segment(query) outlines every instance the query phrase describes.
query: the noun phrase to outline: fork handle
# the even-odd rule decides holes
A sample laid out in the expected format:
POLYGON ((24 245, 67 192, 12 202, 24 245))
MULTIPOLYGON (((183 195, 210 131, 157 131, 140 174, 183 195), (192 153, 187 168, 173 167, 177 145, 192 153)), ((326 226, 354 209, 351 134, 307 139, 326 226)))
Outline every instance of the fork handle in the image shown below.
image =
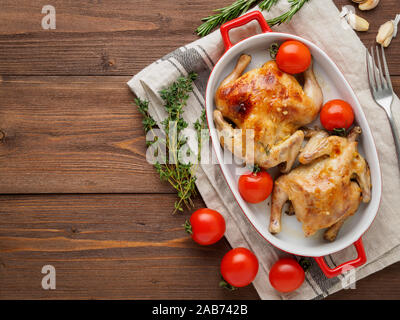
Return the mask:
POLYGON ((396 149, 398 165, 400 170, 400 140, 398 128, 396 124, 392 113, 391 112, 387 112, 387 114, 390 124, 394 140, 396 149))

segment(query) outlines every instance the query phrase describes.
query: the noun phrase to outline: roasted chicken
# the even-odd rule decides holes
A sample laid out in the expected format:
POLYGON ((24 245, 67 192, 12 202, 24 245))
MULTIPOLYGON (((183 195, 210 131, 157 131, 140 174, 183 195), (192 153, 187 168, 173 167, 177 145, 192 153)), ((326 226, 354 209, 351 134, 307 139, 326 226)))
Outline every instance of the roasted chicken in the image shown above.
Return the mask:
POLYGON ((269 231, 275 234, 281 232, 281 215, 284 204, 290 200, 292 209, 301 223, 305 236, 313 235, 317 230, 327 228, 324 234, 325 240, 334 241, 338 232, 345 220, 356 212, 361 201, 369 203, 371 196, 371 185, 369 168, 363 157, 358 153, 356 137, 361 133, 360 127, 354 127, 348 137, 330 136, 323 130, 311 130, 305 135, 311 138, 299 155, 300 165, 289 173, 279 177, 275 182, 272 198, 272 202, 269 231))
POLYGON ((298 154, 304 139, 304 134, 299 128, 312 122, 317 116, 323 101, 322 92, 314 76, 312 65, 304 73, 304 87, 301 86, 294 76, 285 73, 279 70, 275 61, 269 61, 260 68, 252 70, 242 75, 251 60, 251 56, 243 54, 239 59, 235 68, 222 82, 216 92, 215 97, 216 110, 214 112, 214 119, 219 135, 220 143, 228 149, 236 156, 248 164, 256 164, 265 169, 271 168, 281 164, 281 172, 289 172, 298 154))

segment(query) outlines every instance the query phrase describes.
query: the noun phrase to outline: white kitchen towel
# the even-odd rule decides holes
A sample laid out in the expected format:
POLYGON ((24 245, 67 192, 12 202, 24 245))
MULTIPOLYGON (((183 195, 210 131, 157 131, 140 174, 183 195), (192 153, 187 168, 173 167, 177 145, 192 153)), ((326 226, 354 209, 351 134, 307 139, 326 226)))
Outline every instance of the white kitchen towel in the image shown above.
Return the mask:
MULTIPOLYGON (((368 262, 356 270, 356 280, 361 279, 391 264, 400 260, 400 177, 393 139, 385 112, 378 107, 372 99, 369 91, 365 61, 365 48, 355 32, 349 28, 341 21, 338 10, 331 0, 312 0, 303 7, 290 22, 273 28, 274 30, 299 35, 314 42, 334 60, 354 89, 363 107, 373 133, 379 155, 383 181, 383 191, 381 204, 378 215, 374 222, 363 238, 368 262)), ((311 267, 306 274, 306 281, 299 289, 292 293, 282 294, 274 290, 269 284, 268 275, 271 266, 280 257, 288 255, 269 244, 256 232, 238 206, 221 173, 219 165, 202 164, 197 173, 197 187, 207 206, 221 212, 227 221, 226 237, 233 247, 244 246, 252 250, 258 258, 260 263, 259 273, 253 283, 261 299, 320 299, 341 289, 352 280, 341 276, 331 279, 326 278, 312 258, 311 267)), ((150 112, 155 119, 161 121, 165 115, 158 92, 173 82, 179 77, 192 71, 197 72, 198 76, 183 117, 191 124, 199 118, 204 107, 204 98, 207 81, 212 68, 224 52, 224 48, 219 30, 211 34, 176 50, 150 65, 136 75, 127 84, 137 96, 150 101, 150 112)), ((354 258, 356 252, 352 246, 340 252, 326 257, 327 263, 332 267, 354 258)), ((231 40, 236 41, 259 32, 256 22, 231 31, 231 40)), ((276 16, 289 9, 286 1, 282 1, 269 12, 262 12, 267 19, 276 16)), ((400 123, 400 100, 396 97, 393 106, 397 123, 400 123)))

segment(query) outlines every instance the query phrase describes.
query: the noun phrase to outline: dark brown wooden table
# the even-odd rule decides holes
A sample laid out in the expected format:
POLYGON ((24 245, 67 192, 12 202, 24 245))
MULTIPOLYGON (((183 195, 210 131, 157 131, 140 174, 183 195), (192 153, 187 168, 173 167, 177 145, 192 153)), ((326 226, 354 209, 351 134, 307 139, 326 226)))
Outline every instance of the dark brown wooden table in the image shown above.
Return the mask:
MULTIPOLYGON (((220 260, 230 245, 224 240, 210 247, 199 247, 183 232, 181 226, 189 214, 170 216, 175 197, 170 187, 160 182, 153 168, 145 160, 145 144, 140 115, 133 104, 133 96, 125 84, 130 77, 155 60, 176 48, 197 38, 193 32, 201 18, 211 13, 212 9, 226 5, 233 0, 164 1, 78 0, 70 1, 52 0, 0 0, 0 283, 0 299, 156 299, 258 299, 257 293, 252 286, 231 293, 218 287, 220 260), (57 273, 57 289, 46 291, 41 288, 41 268, 47 264, 54 265, 57 273), (42 30, 41 25, 41 7, 49 3, 56 8, 57 30, 42 30)), ((396 264, 357 283, 357 289, 339 292, 330 299, 355 299, 400 298, 400 264, 396 264)), ((365 44, 372 44, 379 26, 400 11, 398 0, 385 0, 374 11, 361 13, 371 24, 371 32, 359 34, 365 44)), ((395 89, 400 95, 400 39, 396 39, 387 52, 395 89)), ((350 0, 335 0, 339 7, 350 0)), ((196 208, 204 206, 202 200, 197 198, 196 208)))

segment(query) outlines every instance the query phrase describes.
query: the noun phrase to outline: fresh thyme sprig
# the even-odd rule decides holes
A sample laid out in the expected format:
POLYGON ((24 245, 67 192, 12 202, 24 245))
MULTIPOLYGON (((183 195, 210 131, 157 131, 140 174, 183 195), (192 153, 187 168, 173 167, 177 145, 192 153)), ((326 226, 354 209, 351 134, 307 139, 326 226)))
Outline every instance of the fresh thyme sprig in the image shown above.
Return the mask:
MULTIPOLYGON (((193 204, 192 198, 196 193, 195 180, 196 182, 195 167, 192 163, 185 163, 181 161, 180 154, 187 142, 187 137, 181 134, 184 129, 188 127, 188 123, 182 118, 189 94, 193 88, 192 83, 198 76, 194 73, 190 73, 188 77, 181 77, 169 87, 161 91, 160 95, 163 100, 165 109, 168 115, 160 124, 165 134, 165 138, 157 136, 154 129, 157 128, 157 124, 150 114, 148 108, 148 101, 143 100, 136 98, 135 102, 139 110, 143 116, 143 124, 146 134, 151 130, 154 139, 146 142, 147 146, 154 146, 154 157, 163 155, 161 164, 158 160, 154 165, 162 181, 168 181, 174 188, 177 192, 178 198, 174 205, 174 212, 183 211, 183 207, 191 208, 193 204), (163 148, 166 154, 162 154, 163 148)), ((201 117, 194 125, 198 135, 198 159, 200 162, 201 139, 201 129, 205 127, 205 113, 201 117)))
POLYGON ((138 98, 135 98, 135 102, 138 108, 138 109, 143 116, 143 120, 142 121, 144 129, 146 133, 150 131, 152 128, 156 126, 156 122, 150 115, 148 109, 148 101, 145 101, 138 98))
POLYGON ((201 130, 205 129, 209 129, 208 128, 206 120, 206 115, 205 110, 203 110, 200 118, 194 123, 194 127, 196 131, 197 135, 198 147, 198 163, 200 163, 201 158, 201 154, 202 140, 203 142, 206 138, 204 135, 204 131, 201 130))
MULTIPOLYGON (((279 0, 235 0, 232 4, 223 8, 218 9, 214 10, 215 14, 202 19, 203 23, 196 30, 197 34, 202 37, 210 33, 213 29, 222 24, 228 21, 238 17, 247 11, 252 7, 258 4, 261 10, 269 11, 279 0)), ((290 20, 298 10, 299 11, 306 1, 310 0, 287 0, 291 5, 290 10, 275 18, 268 20, 267 21, 270 26, 277 25, 290 20)))

